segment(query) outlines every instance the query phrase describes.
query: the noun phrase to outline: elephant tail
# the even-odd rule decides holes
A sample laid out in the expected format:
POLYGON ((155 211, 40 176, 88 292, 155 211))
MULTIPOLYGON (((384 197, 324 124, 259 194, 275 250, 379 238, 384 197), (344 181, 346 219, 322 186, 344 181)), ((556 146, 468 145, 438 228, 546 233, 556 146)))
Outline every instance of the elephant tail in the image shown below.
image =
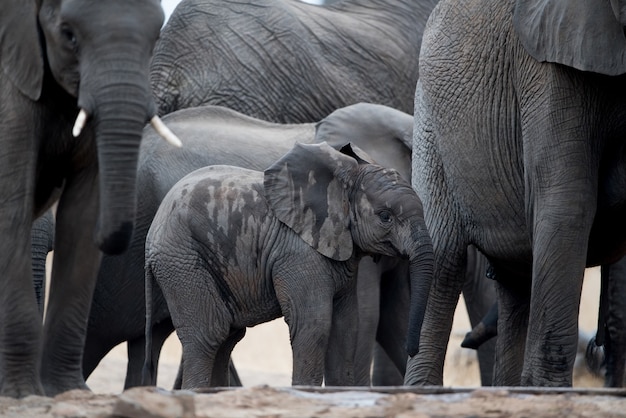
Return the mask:
POLYGON ((154 275, 150 264, 146 259, 145 270, 145 302, 146 310, 145 341, 145 352, 144 363, 142 371, 142 386, 147 386, 156 385, 155 380, 156 376, 153 372, 154 368, 152 358, 152 327, 153 305, 153 291, 154 275))

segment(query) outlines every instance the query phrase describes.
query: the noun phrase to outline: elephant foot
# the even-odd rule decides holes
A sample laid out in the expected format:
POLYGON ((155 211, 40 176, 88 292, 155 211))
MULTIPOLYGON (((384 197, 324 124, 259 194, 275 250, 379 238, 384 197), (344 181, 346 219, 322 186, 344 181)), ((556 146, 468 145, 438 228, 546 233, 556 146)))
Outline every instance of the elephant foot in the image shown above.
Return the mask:
POLYGON ((41 384, 37 382, 25 382, 19 383, 11 382, 11 383, 4 381, 0 386, 0 396, 7 397, 16 398, 18 399, 33 395, 41 396, 45 396, 44 390, 41 384))
POLYGON ((404 385, 409 386, 443 386, 443 365, 441 369, 434 367, 432 363, 426 364, 421 363, 414 358, 409 358, 404 379, 404 385))
POLYGON ((64 392, 72 390, 84 390, 91 391, 82 378, 75 378, 69 379, 66 377, 63 379, 55 379, 44 380, 43 385, 45 396, 53 397, 64 392))
POLYGON ((602 377, 604 375, 603 370, 606 363, 606 358, 604 348, 604 346, 600 345, 596 345, 596 341, 595 337, 589 340, 586 351, 585 356, 586 363, 588 368, 590 372, 596 376, 602 377))

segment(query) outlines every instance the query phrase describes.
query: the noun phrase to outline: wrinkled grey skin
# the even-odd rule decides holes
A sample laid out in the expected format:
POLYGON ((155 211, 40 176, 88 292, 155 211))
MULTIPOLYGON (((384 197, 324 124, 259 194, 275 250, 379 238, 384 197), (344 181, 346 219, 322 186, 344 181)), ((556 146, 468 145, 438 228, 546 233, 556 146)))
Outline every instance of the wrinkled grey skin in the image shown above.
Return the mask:
POLYGON ((151 76, 160 114, 166 114, 179 109, 208 104, 224 106, 263 120, 285 123, 317 122, 336 109, 360 102, 384 104, 412 114, 413 93, 418 76, 417 63, 423 28, 436 0, 344 0, 322 7, 294 0, 254 0, 243 2, 228 0, 182 0, 174 11, 165 26, 155 49, 151 76))
MULTIPOLYGON (((167 115, 162 119, 186 144, 180 149, 174 149, 161 142, 151 127, 145 129, 138 172, 138 213, 134 238, 127 253, 117 256, 104 256, 94 295, 94 302, 90 314, 83 369, 87 378, 108 351, 123 341, 128 341, 129 359, 125 388, 141 385, 141 369, 144 363, 144 329, 145 325, 144 282, 144 242, 147 231, 159 205, 168 190, 182 177, 195 169, 211 164, 226 164, 261 170, 269 166, 292 147, 295 142, 314 143, 325 141, 337 148, 349 141, 364 150, 380 165, 397 169, 404 178, 410 179, 410 145, 413 121, 412 116, 385 106, 362 103, 339 109, 317 123, 303 124, 275 124, 248 117, 222 107, 209 106, 183 110, 167 115)), ((372 348, 375 338, 392 360, 395 379, 389 380, 388 373, 375 367, 370 381, 375 385, 387 384, 402 385, 407 355, 405 348, 409 306, 408 289, 408 263, 402 260, 383 257, 377 262, 365 256, 360 263, 358 287, 359 299, 366 302, 359 305, 359 348, 357 352, 356 384, 369 385, 372 348)), ((481 305, 483 292, 493 293, 492 283, 474 279, 474 270, 479 278, 484 275, 486 261, 481 256, 474 269, 468 269, 468 284, 464 293, 472 324, 477 324, 489 307, 481 305)), ((155 288, 154 323, 152 331, 152 377, 156 380, 156 370, 161 346, 174 329, 165 302, 155 288)), ((489 383, 493 364, 493 347, 483 346, 479 351, 483 385, 489 383)))
POLYGON ((420 60, 420 80, 416 87, 413 168, 413 184, 424 203, 426 221, 432 235, 435 252, 435 277, 420 341, 409 341, 410 358, 405 379, 406 384, 442 384, 443 364, 454 308, 461 290, 466 246, 475 244, 489 259, 496 273, 499 314, 498 331, 494 385, 571 386, 578 331, 578 310, 585 267, 614 262, 624 254, 624 206, 623 137, 626 132, 626 79, 620 75, 605 75, 594 72, 621 73, 626 69, 609 52, 624 49, 623 22, 618 22, 607 4, 596 4, 563 2, 469 0, 460 8, 456 2, 444 0, 433 11, 426 30, 420 60), (535 38, 554 32, 538 30, 547 21, 559 21, 569 27, 548 41, 535 38), (550 58, 555 47, 566 58, 559 64, 538 61, 544 52, 550 58), (594 18, 589 24, 602 30, 589 31, 581 24, 589 19, 574 20, 577 13, 594 18), (591 62, 584 62, 588 42, 593 50, 591 62), (573 45, 557 45, 558 38, 581 42, 573 45), (554 11, 567 4, 568 19, 554 11), (592 38, 606 33, 620 33, 622 37, 592 38))
MULTIPOLYGON (((233 347, 244 336, 246 328, 283 316, 289 327, 293 356, 293 385, 321 385, 323 378, 327 385, 354 385, 354 361, 358 330, 356 275, 359 259, 366 254, 408 258, 410 265, 411 301, 425 304, 432 277, 432 245, 423 221, 421 203, 411 186, 394 170, 360 160, 349 145, 337 151, 326 143, 316 144, 299 144, 263 172, 228 166, 208 166, 193 172, 177 182, 163 199, 146 237, 146 282, 147 342, 151 321, 153 280, 159 285, 167 302, 183 351, 182 389, 227 385, 228 360, 233 347)), ((410 320, 420 323, 423 312, 411 309, 410 320)))
POLYGON ((31 261, 33 278, 33 284, 35 292, 37 304, 42 319, 45 299, 46 265, 48 253, 53 250, 54 242, 54 216, 52 210, 48 210, 41 216, 34 221, 31 230, 31 243, 32 257, 31 261))
POLYGON ((3 151, 0 156, 0 237, 0 289, 0 315, 3 331, 0 335, 0 395, 19 397, 35 394, 53 395, 71 389, 86 388, 81 369, 84 333, 101 252, 118 253, 125 249, 130 239, 134 215, 136 162, 143 125, 156 113, 148 81, 148 68, 153 47, 163 21, 163 13, 158 0, 114 0, 103 2, 76 0, 6 0, 3 4, 0 23, 0 145, 3 151), (31 226, 54 202, 58 202, 56 221, 56 243, 51 292, 44 327, 33 293, 31 266, 31 226), (73 138, 72 129, 80 107, 91 116, 78 138, 73 138))

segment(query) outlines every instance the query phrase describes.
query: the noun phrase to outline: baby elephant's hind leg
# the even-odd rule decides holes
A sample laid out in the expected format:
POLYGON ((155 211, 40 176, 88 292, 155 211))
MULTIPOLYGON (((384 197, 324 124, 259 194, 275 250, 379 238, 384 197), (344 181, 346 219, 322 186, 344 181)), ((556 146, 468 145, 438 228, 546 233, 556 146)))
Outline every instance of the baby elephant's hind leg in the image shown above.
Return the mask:
POLYGON ((198 389, 212 387, 213 377, 212 375, 218 351, 224 340, 228 339, 228 330, 223 327, 199 326, 194 324, 177 327, 177 333, 181 342, 183 354, 183 364, 182 389, 198 389))
POLYGON ((199 389, 211 386, 214 364, 218 351, 224 342, 229 338, 231 316, 223 313, 225 309, 217 298, 213 296, 217 293, 211 287, 202 272, 191 270, 178 272, 177 277, 170 280, 159 280, 160 285, 167 300, 173 324, 182 346, 183 368, 182 389, 199 389))
POLYGON ((244 336, 246 331, 245 329, 232 329, 228 337, 221 346, 217 352, 215 359, 212 376, 211 385, 215 387, 223 387, 230 386, 234 383, 230 381, 230 373, 229 366, 231 354, 234 347, 244 336))

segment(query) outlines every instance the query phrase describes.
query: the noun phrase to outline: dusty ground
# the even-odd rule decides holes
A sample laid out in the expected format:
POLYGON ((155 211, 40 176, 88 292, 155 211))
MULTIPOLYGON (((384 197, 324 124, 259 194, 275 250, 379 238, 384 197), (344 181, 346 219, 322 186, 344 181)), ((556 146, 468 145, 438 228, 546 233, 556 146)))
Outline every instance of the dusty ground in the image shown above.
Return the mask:
MULTIPOLYGON (((540 395, 528 390, 499 388, 479 389, 478 370, 474 351, 460 348, 459 344, 469 325, 461 305, 456 316, 444 374, 444 388, 432 389, 359 389, 321 392, 310 388, 290 389, 291 356, 286 325, 281 319, 251 329, 232 354, 245 388, 214 393, 193 394, 183 391, 169 392, 175 376, 180 355, 180 345, 174 335, 166 343, 159 371, 158 388, 137 388, 122 392, 126 362, 125 345, 120 345, 105 358, 87 382, 93 392, 79 391, 65 393, 55 398, 31 397, 19 401, 0 397, 0 417, 97 417, 116 416, 139 417, 303 417, 468 417, 472 416, 491 417, 611 417, 626 416, 626 392, 600 389, 601 381, 587 373, 583 366, 576 369, 574 389, 540 395)), ((581 312, 581 330, 593 336, 597 319, 597 305, 599 277, 596 270, 591 270, 586 280, 581 312)))

